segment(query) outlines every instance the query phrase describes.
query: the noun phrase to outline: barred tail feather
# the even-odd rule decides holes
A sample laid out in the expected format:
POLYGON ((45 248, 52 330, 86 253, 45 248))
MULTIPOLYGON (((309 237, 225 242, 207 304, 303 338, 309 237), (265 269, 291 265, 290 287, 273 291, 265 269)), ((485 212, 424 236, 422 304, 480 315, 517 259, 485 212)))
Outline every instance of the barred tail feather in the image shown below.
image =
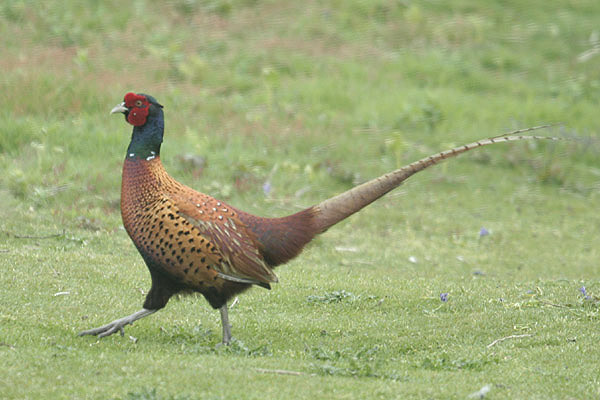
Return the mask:
POLYGON ((412 175, 442 161, 473 149, 497 143, 524 140, 562 140, 562 138, 530 135, 516 135, 520 133, 548 127, 550 125, 545 125, 511 132, 507 134, 478 141, 435 154, 412 163, 395 171, 386 174, 351 189, 312 207, 313 215, 312 225, 317 233, 321 233, 342 220, 355 213, 400 185, 412 175))
POLYGON ((511 132, 507 134, 482 140, 433 155, 412 163, 395 171, 386 174, 365 183, 295 214, 279 218, 264 218, 251 215, 238 210, 240 219, 253 231, 260 243, 260 251, 266 263, 272 267, 282 264, 298 255, 306 244, 316 236, 335 224, 355 213, 395 188, 412 175, 444 160, 476 148, 496 143, 512 141, 536 139, 543 140, 561 140, 560 138, 539 136, 523 136, 518 134, 549 126, 545 125, 511 132))

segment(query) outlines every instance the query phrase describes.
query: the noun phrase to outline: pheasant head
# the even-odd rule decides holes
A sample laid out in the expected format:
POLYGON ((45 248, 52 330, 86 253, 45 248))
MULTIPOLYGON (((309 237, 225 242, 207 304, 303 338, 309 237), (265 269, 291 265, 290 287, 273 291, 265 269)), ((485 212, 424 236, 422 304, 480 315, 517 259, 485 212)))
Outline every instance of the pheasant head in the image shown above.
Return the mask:
POLYGON ((120 113, 124 114, 126 121, 134 126, 130 144, 127 153, 127 158, 147 158, 159 155, 161 145, 163 140, 164 126, 163 106, 156 101, 152 96, 140 93, 138 94, 130 92, 124 96, 124 101, 113 108, 110 113, 120 113))

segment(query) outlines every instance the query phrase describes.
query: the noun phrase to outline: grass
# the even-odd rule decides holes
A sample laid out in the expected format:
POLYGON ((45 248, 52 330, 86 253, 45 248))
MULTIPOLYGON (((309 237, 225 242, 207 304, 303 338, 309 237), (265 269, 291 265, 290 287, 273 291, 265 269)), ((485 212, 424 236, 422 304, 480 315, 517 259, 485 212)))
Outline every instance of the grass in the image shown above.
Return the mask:
POLYGON ((175 0, 170 2, 14 1, 0 4, 0 238, 0 392, 4 398, 216 399, 230 398, 463 398, 488 386, 487 398, 589 398, 598 396, 600 284, 597 274, 600 200, 598 118, 600 79, 597 22, 600 6, 596 1, 461 1, 447 2, 332 1, 328 2, 175 0), (220 338, 219 316, 200 298, 173 299, 166 309, 127 328, 125 337, 79 338, 75 333, 138 310, 150 285, 146 268, 121 226, 119 210, 120 168, 131 128, 107 111, 129 90, 151 93, 165 106, 167 130, 161 156, 169 172, 184 183, 259 215, 285 215, 320 201, 365 180, 448 147, 521 127, 562 121, 563 125, 546 133, 576 138, 574 142, 508 144, 479 150, 418 174, 396 191, 316 239, 299 258, 276 270, 281 282, 271 290, 254 289, 241 296, 231 313, 235 342, 229 348, 215 348, 220 338))

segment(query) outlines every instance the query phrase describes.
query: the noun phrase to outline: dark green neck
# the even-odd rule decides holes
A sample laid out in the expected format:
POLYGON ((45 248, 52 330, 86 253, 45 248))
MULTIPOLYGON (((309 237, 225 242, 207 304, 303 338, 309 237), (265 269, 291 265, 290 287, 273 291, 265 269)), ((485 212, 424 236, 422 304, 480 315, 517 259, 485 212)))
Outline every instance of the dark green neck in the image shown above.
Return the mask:
POLYGON ((150 115, 146 123, 142 126, 138 126, 134 127, 131 140, 127 152, 126 158, 151 160, 154 157, 159 155, 164 133, 164 121, 161 109, 157 115, 150 115))

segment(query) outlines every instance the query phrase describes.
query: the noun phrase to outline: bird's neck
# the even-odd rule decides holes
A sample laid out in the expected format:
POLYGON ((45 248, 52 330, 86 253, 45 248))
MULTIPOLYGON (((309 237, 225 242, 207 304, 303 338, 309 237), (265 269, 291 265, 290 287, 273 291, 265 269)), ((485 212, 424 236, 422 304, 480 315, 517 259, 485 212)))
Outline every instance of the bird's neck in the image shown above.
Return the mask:
MULTIPOLYGON (((162 164, 159 155, 149 160, 141 158, 133 158, 127 157, 123 165, 121 193, 121 211, 136 212, 159 200, 169 188, 179 185, 167 173, 162 164)), ((123 214, 125 220, 125 214, 123 214)))
MULTIPOLYGON (((146 198, 152 197, 150 195, 162 193, 164 187, 169 186, 173 180, 167 173, 162 164, 159 156, 154 156, 150 160, 132 157, 127 157, 123 165, 122 178, 122 196, 134 195, 146 198)), ((135 200, 141 202, 141 198, 135 200)))
POLYGON ((130 143, 127 152, 126 159, 140 159, 151 160, 159 155, 163 138, 164 126, 164 122, 161 115, 157 118, 149 119, 147 123, 142 126, 136 126, 134 127, 130 143))

